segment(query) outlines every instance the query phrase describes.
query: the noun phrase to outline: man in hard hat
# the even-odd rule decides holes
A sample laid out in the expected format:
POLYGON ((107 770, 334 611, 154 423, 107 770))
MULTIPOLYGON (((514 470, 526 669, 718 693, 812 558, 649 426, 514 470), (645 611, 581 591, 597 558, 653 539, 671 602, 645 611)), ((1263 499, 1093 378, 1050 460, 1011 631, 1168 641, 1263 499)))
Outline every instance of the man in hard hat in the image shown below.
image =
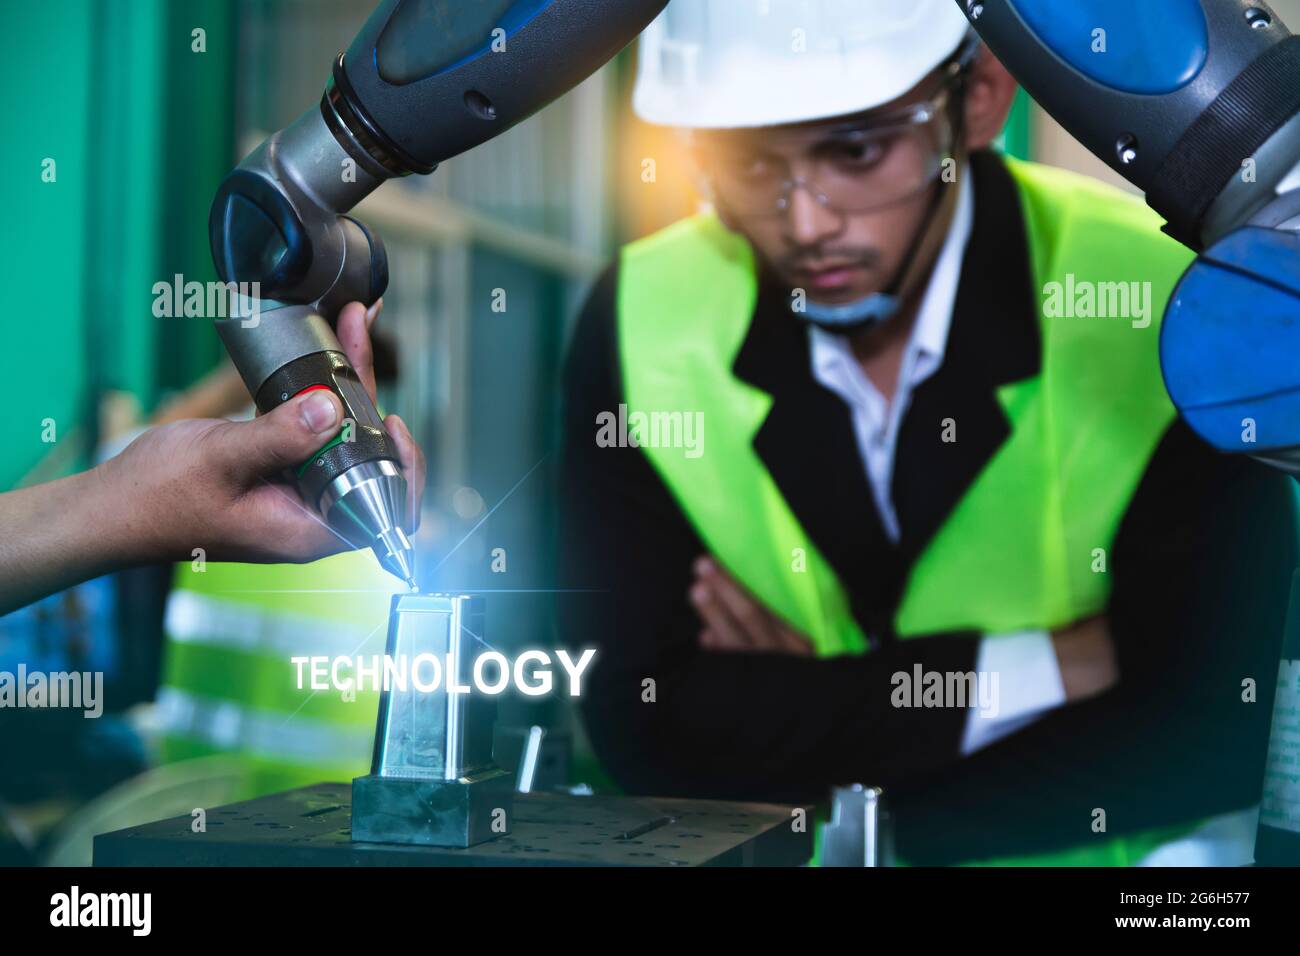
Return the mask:
POLYGON ((1296 562, 1293 502, 1286 481, 1254 463, 1215 457, 1176 420, 1162 386, 1157 354, 1159 315, 1189 256, 1137 200, 1072 174, 1002 158, 988 148, 1004 126, 1016 89, 1005 69, 974 41, 953 0, 676 0, 643 37, 635 109, 645 120, 686 130, 714 209, 628 247, 598 284, 577 326, 567 369, 562 477, 562 586, 603 592, 565 597, 560 618, 567 639, 601 647, 582 707, 595 752, 618 784, 641 793, 821 801, 836 784, 883 785, 896 801, 899 854, 913 862, 1232 863, 1248 859, 1289 574, 1296 562))

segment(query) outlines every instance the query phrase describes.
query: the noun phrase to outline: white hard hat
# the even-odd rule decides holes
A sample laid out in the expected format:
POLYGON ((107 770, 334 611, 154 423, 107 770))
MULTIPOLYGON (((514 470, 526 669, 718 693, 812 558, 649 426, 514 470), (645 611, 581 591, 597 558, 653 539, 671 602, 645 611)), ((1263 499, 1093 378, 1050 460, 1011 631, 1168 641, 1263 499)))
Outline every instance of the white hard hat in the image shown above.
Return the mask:
POLYGON ((633 103, 637 115, 650 123, 690 128, 739 128, 804 122, 865 111, 901 97, 956 51, 970 27, 954 0, 673 0, 641 37, 638 78, 633 103))

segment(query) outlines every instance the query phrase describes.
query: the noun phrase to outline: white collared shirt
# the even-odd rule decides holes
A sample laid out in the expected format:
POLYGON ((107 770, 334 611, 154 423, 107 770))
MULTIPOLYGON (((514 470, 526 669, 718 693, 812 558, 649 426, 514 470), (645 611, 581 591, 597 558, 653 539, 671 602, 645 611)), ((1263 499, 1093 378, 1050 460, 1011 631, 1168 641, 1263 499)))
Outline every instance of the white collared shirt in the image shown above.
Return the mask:
MULTIPOLYGON (((915 389, 943 365, 965 252, 974 226, 974 193, 969 167, 963 170, 954 218, 921 302, 913 332, 904 352, 893 402, 888 401, 862 369, 847 338, 813 326, 809 329, 813 375, 819 383, 843 399, 851 410, 854 430, 877 510, 890 540, 897 544, 900 532, 891 490, 898 433, 915 389)), ((972 753, 1034 721, 1067 701, 1050 634, 1041 630, 983 636, 977 655, 976 671, 982 681, 996 673, 997 706, 985 713, 971 706, 962 745, 962 754, 972 753)))

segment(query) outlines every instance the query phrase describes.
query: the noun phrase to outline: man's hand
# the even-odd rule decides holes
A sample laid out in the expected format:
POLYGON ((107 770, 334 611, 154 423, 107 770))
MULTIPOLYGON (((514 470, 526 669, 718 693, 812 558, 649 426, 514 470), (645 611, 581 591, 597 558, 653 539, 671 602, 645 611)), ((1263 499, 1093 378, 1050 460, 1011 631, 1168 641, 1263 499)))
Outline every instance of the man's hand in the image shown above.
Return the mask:
POLYGON ((809 640, 770 611, 736 582, 711 557, 700 557, 694 567, 696 578, 689 592, 689 600, 700 616, 703 626, 699 636, 701 647, 708 651, 735 651, 790 654, 810 657, 814 651, 809 640))
POLYGON ((1052 633, 1052 640, 1068 702, 1074 702, 1096 696, 1114 687, 1120 678, 1115 649, 1107 618, 1103 616, 1096 616, 1052 633))
MULTIPOLYGON (((334 394, 318 391, 292 400, 254 421, 195 420, 174 422, 146 432, 117 457, 86 473, 0 495, 0 615, 80 582, 133 564, 190 559, 198 547, 212 560, 303 563, 351 547, 326 527, 316 510, 303 503, 283 473, 307 459, 339 431, 342 405, 334 394)), ((339 338, 372 399, 376 396, 368 329, 380 310, 378 304, 368 312, 356 302, 343 310, 338 325, 339 338)), ((408 528, 415 530, 426 469, 424 459, 401 420, 392 415, 384 420, 397 448, 410 491, 408 528)))
MULTIPOLYGON (((329 527, 314 508, 304 503, 283 474, 308 458, 337 433, 342 424, 342 405, 334 394, 321 390, 295 398, 253 421, 186 420, 147 431, 118 456, 96 469, 103 497, 116 503, 127 523, 123 550, 138 560, 189 559, 194 548, 203 548, 210 561, 307 562, 351 547, 329 527)), ((343 309, 338 324, 338 338, 373 401, 377 395, 368 328, 378 314, 380 303, 369 312, 357 302, 343 309)), ((394 415, 384 421, 398 450, 410 492, 407 529, 416 530, 425 470, 424 459, 403 422, 394 415)))
POLYGON ((294 399, 253 421, 184 420, 149 430, 120 454, 90 473, 98 481, 97 498, 117 502, 123 527, 120 554, 133 561, 187 560, 198 547, 213 561, 302 562, 329 555, 348 547, 301 498, 281 473, 301 463, 335 435, 341 425, 342 409, 337 397, 323 390, 294 399))

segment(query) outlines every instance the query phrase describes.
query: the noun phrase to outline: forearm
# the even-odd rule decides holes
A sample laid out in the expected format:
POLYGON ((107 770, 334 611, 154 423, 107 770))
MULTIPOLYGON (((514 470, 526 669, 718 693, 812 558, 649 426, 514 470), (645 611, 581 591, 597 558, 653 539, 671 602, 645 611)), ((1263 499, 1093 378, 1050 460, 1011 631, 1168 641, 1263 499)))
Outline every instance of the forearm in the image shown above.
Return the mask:
MULTIPOLYGON (((0 495, 0 614, 83 580, 135 564, 186 559, 200 547, 210 561, 309 562, 335 553, 349 543, 300 498, 287 469, 312 455, 338 433, 344 410, 338 398, 327 390, 312 390, 253 420, 185 419, 148 429, 118 455, 93 470, 57 482, 0 495)), ((375 314, 352 302, 339 316, 340 334, 356 371, 374 399, 374 380, 367 329, 375 314)), ((409 511, 417 516, 425 472, 424 459, 399 418, 386 418, 410 492, 409 511)), ((218 391, 234 383, 228 374, 219 374, 218 391)))
POLYGON ((39 598, 143 559, 142 547, 150 536, 142 529, 131 530, 137 521, 125 496, 113 494, 103 468, 97 468, 62 479, 0 495, 0 615, 20 608, 39 598))

